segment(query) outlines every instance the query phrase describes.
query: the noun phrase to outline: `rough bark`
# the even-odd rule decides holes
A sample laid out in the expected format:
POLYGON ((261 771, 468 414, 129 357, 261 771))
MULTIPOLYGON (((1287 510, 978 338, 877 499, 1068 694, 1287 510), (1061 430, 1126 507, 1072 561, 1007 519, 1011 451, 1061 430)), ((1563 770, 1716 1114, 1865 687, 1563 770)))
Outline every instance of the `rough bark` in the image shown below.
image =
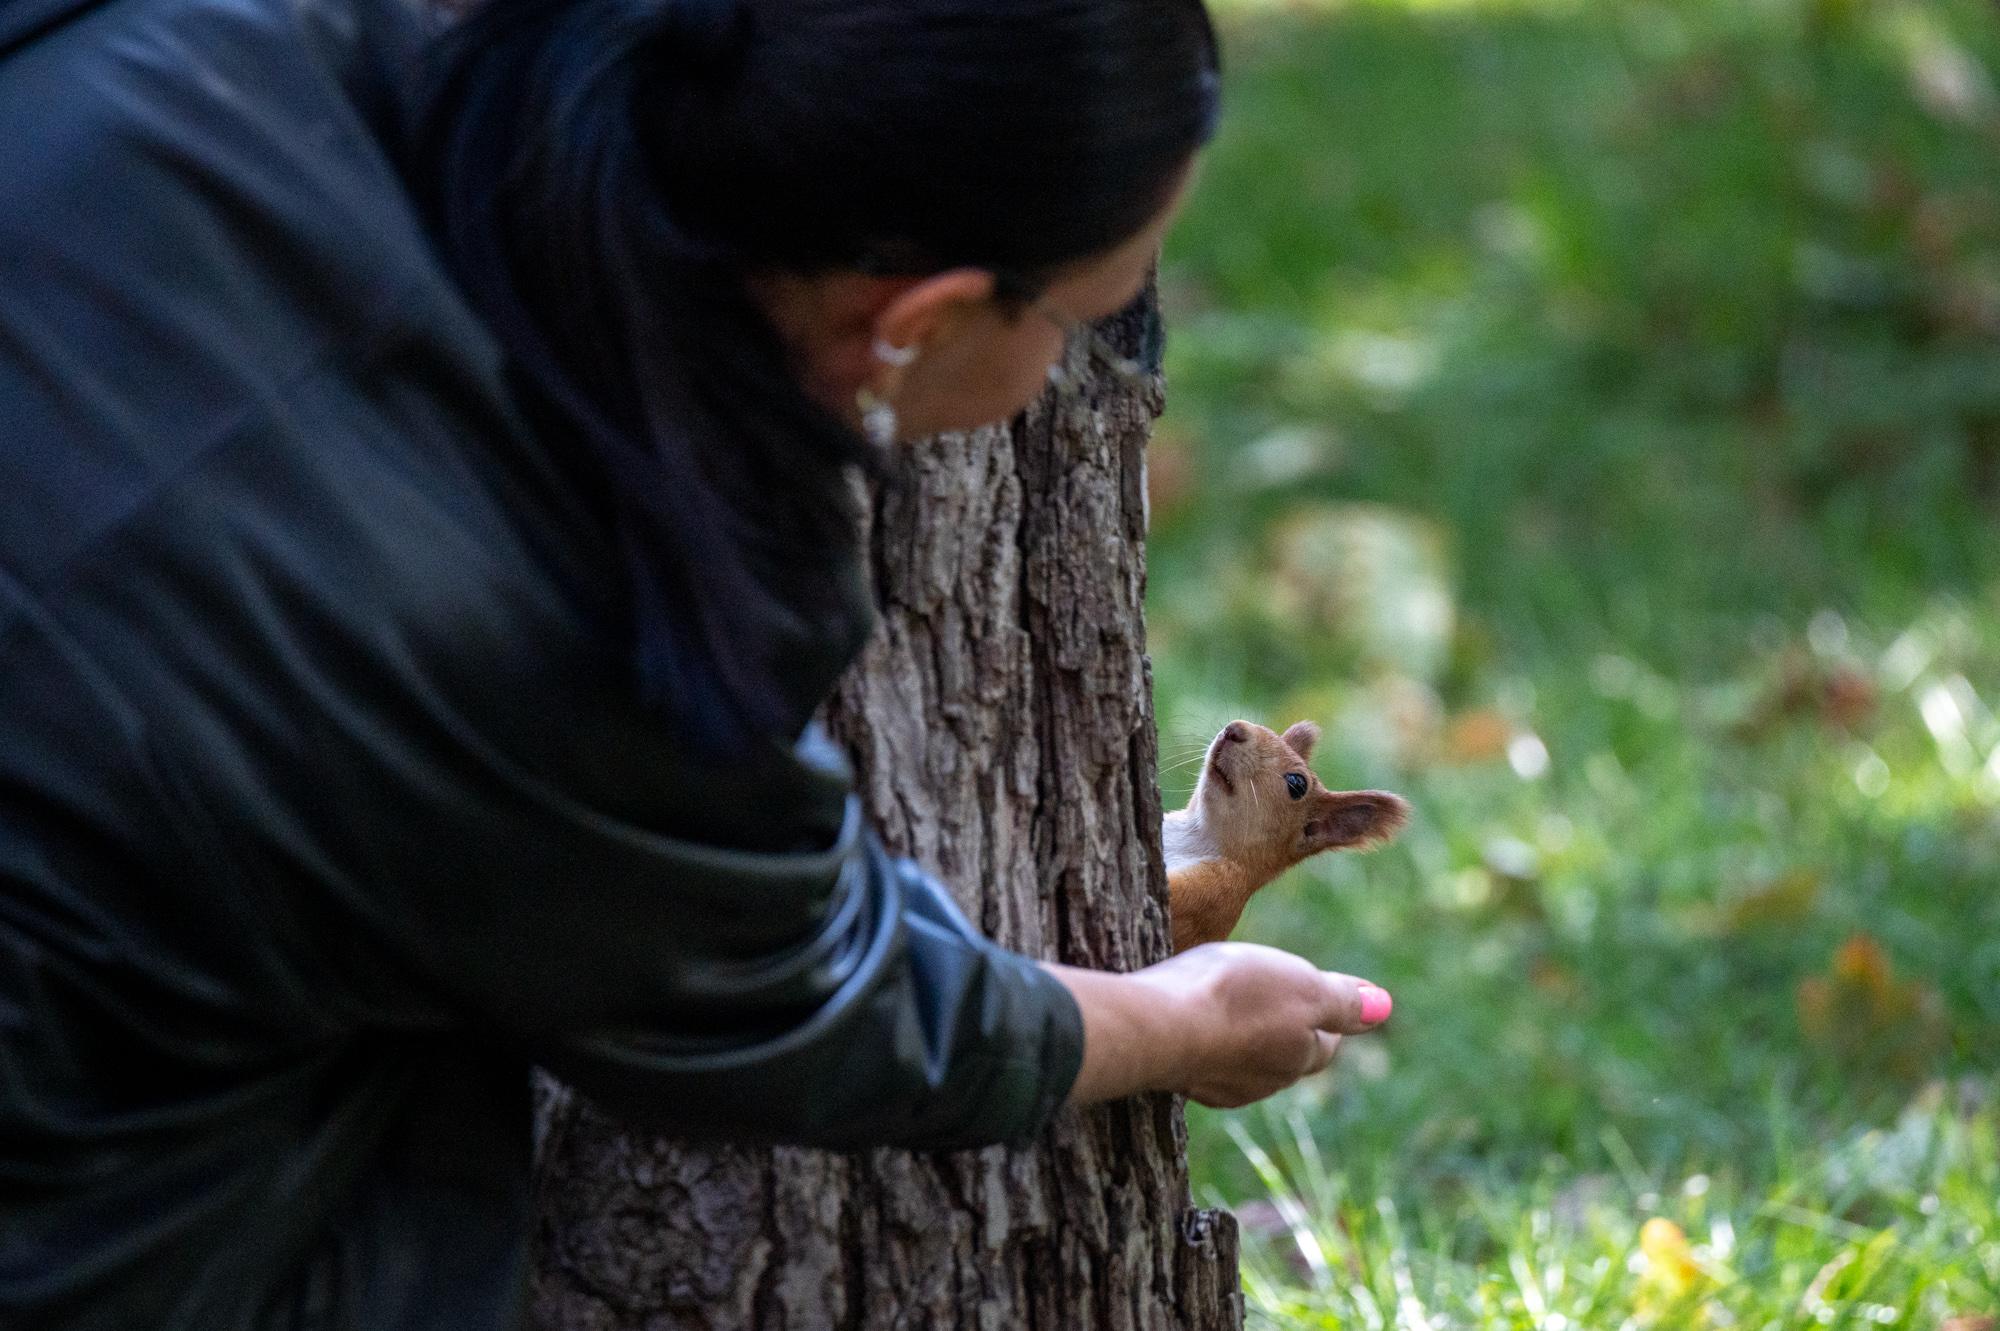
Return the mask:
MULTIPOLYGON (((883 624, 830 707, 830 722, 854 753, 863 797, 890 845, 936 871, 990 935, 1023 952, 1101 968, 1133 969, 1167 953, 1150 678, 1142 624, 1145 438, 1159 404, 1157 388, 1117 391, 1095 382, 1081 397, 1045 400, 1017 423, 908 449, 905 471, 879 493, 869 537, 883 624)), ((534 1306, 539 1331, 889 1331, 892 1327, 981 1331, 1214 1331, 1242 1326, 1233 1217, 1190 1208, 1180 1106, 1163 1096, 1063 1114, 1033 1149, 937 1154, 690 1148, 628 1132, 560 1091, 546 1103, 542 1218, 534 1306)), ((1148 300, 1110 330, 1136 349, 1157 347, 1157 316, 1148 300)))

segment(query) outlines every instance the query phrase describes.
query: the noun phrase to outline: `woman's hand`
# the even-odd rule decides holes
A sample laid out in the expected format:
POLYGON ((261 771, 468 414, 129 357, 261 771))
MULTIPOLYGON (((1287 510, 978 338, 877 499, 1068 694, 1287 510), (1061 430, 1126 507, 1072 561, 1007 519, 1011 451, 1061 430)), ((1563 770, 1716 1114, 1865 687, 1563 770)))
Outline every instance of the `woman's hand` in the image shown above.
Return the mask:
POLYGON ((1069 1100, 1080 1105, 1146 1091, 1174 1090, 1212 1107, 1235 1107, 1256 1101, 1328 1066, 1343 1035, 1368 1030, 1388 1016, 1391 1005, 1387 992, 1355 977, 1321 971, 1303 959, 1276 949, 1241 943, 1218 943, 1197 947, 1139 972, 1124 975, 1059 966, 1049 968, 1071 990, 1084 1014, 1085 1060, 1069 1100))

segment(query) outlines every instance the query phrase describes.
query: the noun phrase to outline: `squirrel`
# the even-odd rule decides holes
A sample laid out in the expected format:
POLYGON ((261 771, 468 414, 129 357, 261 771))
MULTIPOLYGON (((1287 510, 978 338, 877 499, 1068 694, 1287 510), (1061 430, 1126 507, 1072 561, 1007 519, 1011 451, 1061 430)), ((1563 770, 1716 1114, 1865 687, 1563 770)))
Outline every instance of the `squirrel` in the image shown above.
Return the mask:
POLYGON ((1328 791, 1305 764, 1321 732, 1311 721, 1296 722, 1281 735, 1254 723, 1236 719, 1219 731, 1206 752, 1200 777, 1186 808, 1164 814, 1162 841, 1168 875, 1173 951, 1227 938, 1254 893, 1300 861, 1326 850, 1374 847, 1391 839, 1407 820, 1410 806, 1398 795, 1380 791, 1328 791))

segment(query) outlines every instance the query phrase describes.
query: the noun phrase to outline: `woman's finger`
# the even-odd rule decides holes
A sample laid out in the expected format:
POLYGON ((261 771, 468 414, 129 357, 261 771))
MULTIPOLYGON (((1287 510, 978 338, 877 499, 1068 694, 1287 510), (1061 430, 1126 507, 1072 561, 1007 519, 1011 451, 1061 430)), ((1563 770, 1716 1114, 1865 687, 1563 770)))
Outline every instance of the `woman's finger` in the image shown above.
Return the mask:
POLYGON ((1322 972, 1324 1000, 1317 1024, 1323 1030, 1348 1034, 1364 1032, 1378 1025, 1390 1015, 1393 1004, 1387 991, 1366 980, 1336 972, 1322 972))

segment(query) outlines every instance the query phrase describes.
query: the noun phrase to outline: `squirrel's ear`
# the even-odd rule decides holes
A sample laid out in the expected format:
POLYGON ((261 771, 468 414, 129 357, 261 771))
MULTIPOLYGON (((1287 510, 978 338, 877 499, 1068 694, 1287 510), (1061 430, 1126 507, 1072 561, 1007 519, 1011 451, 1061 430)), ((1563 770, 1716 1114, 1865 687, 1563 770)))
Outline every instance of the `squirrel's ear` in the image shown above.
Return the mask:
POLYGON ((1307 854, 1324 850, 1370 846, 1387 842, 1408 820, 1409 806, 1400 796, 1381 791, 1327 792, 1320 796, 1303 830, 1307 854))
POLYGON ((1284 742, 1298 754, 1301 759, 1309 759, 1313 747, 1321 735, 1320 727, 1307 719, 1295 723, 1286 730, 1281 737, 1284 742))

